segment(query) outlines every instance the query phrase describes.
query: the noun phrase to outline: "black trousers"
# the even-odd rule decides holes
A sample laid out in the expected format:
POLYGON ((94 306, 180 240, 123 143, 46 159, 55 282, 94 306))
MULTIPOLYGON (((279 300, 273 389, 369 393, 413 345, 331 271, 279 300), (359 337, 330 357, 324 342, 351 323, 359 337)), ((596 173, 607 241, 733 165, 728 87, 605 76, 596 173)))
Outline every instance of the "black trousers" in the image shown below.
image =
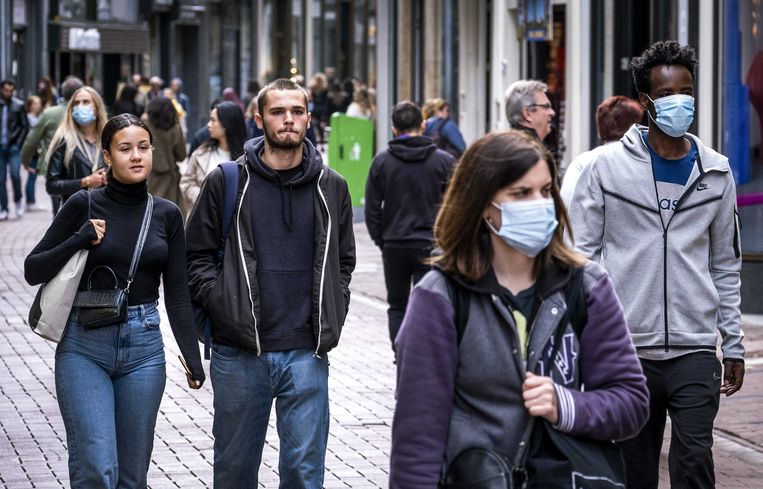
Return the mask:
POLYGON ((713 423, 719 408, 720 390, 722 371, 720 363, 713 352, 698 352, 664 361, 641 360, 650 394, 650 416, 646 425, 636 437, 620 443, 625 462, 628 489, 658 489, 660 455, 666 421, 666 412, 670 415, 672 429, 669 453, 669 470, 672 489, 715 488, 714 466, 712 457, 713 423))
POLYGON ((386 246, 382 250, 382 255, 388 306, 388 326, 390 339, 394 345, 394 341, 403 319, 412 285, 419 281, 430 269, 429 265, 424 264, 423 260, 430 256, 431 248, 409 248, 386 246))

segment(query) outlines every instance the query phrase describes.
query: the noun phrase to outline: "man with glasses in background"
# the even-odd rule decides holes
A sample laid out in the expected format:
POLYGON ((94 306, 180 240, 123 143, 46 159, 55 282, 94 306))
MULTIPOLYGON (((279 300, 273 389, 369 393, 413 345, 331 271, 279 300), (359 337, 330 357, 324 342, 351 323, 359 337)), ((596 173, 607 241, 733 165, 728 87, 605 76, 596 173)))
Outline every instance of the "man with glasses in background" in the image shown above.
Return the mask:
POLYGON ((552 123, 555 113, 547 94, 548 87, 545 83, 535 80, 519 80, 510 85, 505 92, 505 108, 508 121, 512 129, 516 129, 524 131, 543 142, 552 130, 552 123))

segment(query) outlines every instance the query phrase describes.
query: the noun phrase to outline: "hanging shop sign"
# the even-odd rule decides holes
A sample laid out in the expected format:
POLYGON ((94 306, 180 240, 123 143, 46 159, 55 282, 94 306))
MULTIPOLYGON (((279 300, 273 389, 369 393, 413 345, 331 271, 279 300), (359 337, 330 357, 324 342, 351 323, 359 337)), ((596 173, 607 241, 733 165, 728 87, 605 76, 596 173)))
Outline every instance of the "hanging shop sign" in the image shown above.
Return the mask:
POLYGON ((99 31, 95 28, 86 29, 73 27, 68 30, 68 45, 70 50, 85 51, 101 51, 101 36, 99 31))
POLYGON ((553 10, 551 0, 522 0, 521 5, 522 6, 520 14, 522 17, 520 24, 523 28, 524 36, 528 41, 549 41, 553 39, 553 10))

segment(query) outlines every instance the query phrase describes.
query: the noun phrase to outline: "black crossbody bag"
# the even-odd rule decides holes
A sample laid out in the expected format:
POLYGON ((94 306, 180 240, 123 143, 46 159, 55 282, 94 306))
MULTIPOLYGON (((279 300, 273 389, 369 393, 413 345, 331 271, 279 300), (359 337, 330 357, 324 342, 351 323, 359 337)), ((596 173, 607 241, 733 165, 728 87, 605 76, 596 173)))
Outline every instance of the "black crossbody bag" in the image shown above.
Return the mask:
POLYGON ((130 287, 134 277, 139 259, 147 236, 153 209, 153 197, 148 193, 148 199, 138 239, 133 254, 125 288, 120 290, 115 272, 108 266, 100 265, 92 269, 88 276, 87 289, 78 291, 75 296, 73 307, 77 307, 78 317, 78 322, 87 329, 92 329, 124 322, 127 314, 128 296, 130 287), (109 272, 113 279, 115 286, 111 289, 92 289, 92 280, 93 274, 101 270, 109 272))
MULTIPOLYGON (((624 466, 620 450, 613 442, 601 441, 572 436, 558 431, 542 418, 532 417, 524 429, 519 449, 511 462, 492 448, 472 447, 461 452, 451 461, 440 483, 442 489, 613 489, 625 488, 624 466)), ((565 291, 568 308, 560 321, 554 336, 554 342, 545 371, 550 372, 562 341, 566 323, 571 321, 578 337, 582 329, 581 318, 575 308, 585 307, 583 288, 583 268, 575 270, 565 291)), ((454 304, 458 335, 460 339, 468 316, 469 299, 466 291, 449 278, 452 299, 454 304)))

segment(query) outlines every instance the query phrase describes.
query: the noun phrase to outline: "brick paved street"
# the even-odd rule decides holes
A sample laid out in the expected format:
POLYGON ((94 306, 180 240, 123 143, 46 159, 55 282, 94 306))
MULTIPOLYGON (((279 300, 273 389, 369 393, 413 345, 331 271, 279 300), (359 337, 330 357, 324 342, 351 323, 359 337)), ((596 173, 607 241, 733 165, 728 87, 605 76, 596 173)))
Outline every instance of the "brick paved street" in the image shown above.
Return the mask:
MULTIPOLYGON (((0 221, 0 339, 0 467, 0 486, 10 488, 51 488, 68 487, 65 433, 56 402, 53 375, 54 345, 32 334, 26 324, 28 309, 36 289, 28 286, 23 279, 23 258, 38 240, 50 220, 49 212, 27 213, 22 220, 0 221)), ((325 483, 326 488, 350 487, 355 488, 387 487, 387 480, 391 418, 394 406, 394 366, 387 336, 383 278, 379 254, 368 238, 363 224, 355 227, 358 244, 358 266, 352 282, 353 298, 350 313, 339 347, 330 354, 331 424, 325 483)), ((199 392, 188 390, 177 356, 178 351, 168 327, 164 327, 169 378, 160 411, 149 479, 152 488, 210 487, 212 471, 212 392, 209 380, 199 392)), ((718 487, 741 488, 763 486, 763 416, 760 411, 763 383, 763 320, 746 316, 747 347, 754 359, 749 362, 745 386, 741 392, 729 399, 724 398, 717 422, 715 455, 718 487)), ((273 418, 260 472, 261 487, 277 487, 277 439, 273 418)), ((40 183, 38 188, 44 204, 50 205, 40 183)))

